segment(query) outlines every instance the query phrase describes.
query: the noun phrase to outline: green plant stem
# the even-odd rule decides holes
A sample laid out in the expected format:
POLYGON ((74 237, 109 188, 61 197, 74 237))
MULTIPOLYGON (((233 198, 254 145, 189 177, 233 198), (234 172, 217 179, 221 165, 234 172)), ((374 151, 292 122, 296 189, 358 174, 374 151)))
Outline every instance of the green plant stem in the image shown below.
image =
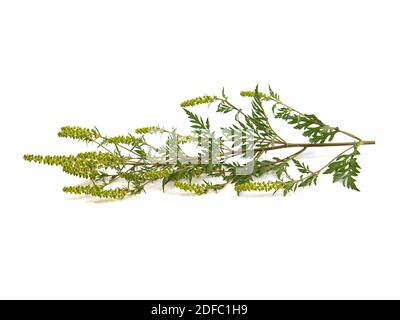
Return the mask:
MULTIPOLYGON (((298 147, 304 148, 323 147, 327 147, 348 146, 354 146, 355 144, 362 145, 370 145, 375 144, 375 141, 362 141, 358 142, 348 142, 326 143, 319 143, 321 144, 313 143, 288 143, 279 145, 271 146, 272 147, 257 148, 253 149, 254 152, 269 151, 273 150, 289 148, 298 147)), ((242 153, 239 151, 235 154, 238 155, 242 153)))
MULTIPOLYGON (((306 148, 323 147, 327 147, 350 146, 352 147, 357 144, 360 145, 372 145, 376 142, 368 140, 364 141, 363 140, 359 142, 348 142, 326 143, 317 144, 315 143, 288 143, 269 147, 257 148, 253 149, 253 153, 263 152, 280 149, 293 148, 299 147, 305 149, 300 151, 303 152, 306 148)), ((140 166, 152 165, 156 166, 171 165, 173 164, 167 163, 151 163, 137 162, 137 163, 129 161, 125 163, 129 165, 140 166)), ((223 154, 223 156, 236 156, 242 154, 241 150, 236 152, 223 154)), ((198 157, 194 157, 187 159, 189 161, 194 160, 198 160, 198 157)))

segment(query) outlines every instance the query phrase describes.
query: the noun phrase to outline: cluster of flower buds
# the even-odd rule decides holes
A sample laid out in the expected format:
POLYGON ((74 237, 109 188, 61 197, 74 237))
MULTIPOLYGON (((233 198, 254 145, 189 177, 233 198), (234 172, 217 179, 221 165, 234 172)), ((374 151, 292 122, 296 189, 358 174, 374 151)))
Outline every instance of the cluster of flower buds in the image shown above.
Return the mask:
POLYGON ((74 156, 62 156, 58 155, 52 156, 28 155, 24 155, 24 159, 27 161, 39 163, 52 166, 62 166, 64 172, 76 176, 83 178, 95 178, 99 174, 97 170, 95 165, 91 165, 74 156))
POLYGON ((252 182, 236 184, 235 186, 235 190, 237 193, 249 191, 263 191, 268 192, 274 190, 274 191, 278 190, 282 188, 283 184, 281 181, 269 181, 267 182, 252 182))
POLYGON ((196 141, 195 137, 188 135, 178 135, 177 138, 177 144, 184 144, 196 141))
POLYGON ((152 171, 149 171, 143 174, 143 178, 146 180, 156 180, 161 179, 168 176, 173 173, 173 170, 156 170, 152 171))
POLYGON ((25 154, 23 157, 24 160, 29 162, 42 163, 44 157, 40 155, 25 154))
POLYGON ((99 174, 99 172, 95 169, 97 168, 92 168, 79 165, 76 163, 70 163, 72 164, 67 164, 62 167, 64 172, 77 177, 87 179, 95 179, 99 174))
POLYGON ((214 100, 215 102, 216 97, 206 95, 206 96, 197 97, 195 98, 183 101, 180 105, 182 107, 189 107, 198 105, 203 104, 208 104, 213 102, 214 100))
POLYGON ((149 126, 147 127, 139 128, 135 129, 135 133, 140 134, 148 134, 161 133, 165 133, 166 131, 165 129, 158 126, 149 126))
POLYGON ((108 189, 103 189, 97 186, 92 185, 89 185, 85 186, 68 186, 63 188, 64 193, 79 194, 83 194, 103 198, 121 199, 123 198, 128 194, 128 190, 124 188, 108 189))
POLYGON ((75 139, 87 141, 92 141, 100 137, 100 135, 97 130, 93 129, 79 127, 73 126, 65 126, 61 128, 58 134, 59 137, 75 139))
POLYGON ((173 139, 168 139, 166 142, 167 145, 179 145, 186 144, 188 143, 197 141, 196 137, 189 135, 175 135, 177 136, 173 139))
POLYGON ((106 152, 83 152, 77 154, 75 161, 79 162, 83 165, 94 166, 98 168, 102 168, 107 169, 107 168, 116 169, 121 165, 122 165, 125 159, 110 153, 106 152))
MULTIPOLYGON (((240 94, 243 97, 254 97, 256 93, 255 91, 241 91, 240 94)), ((262 92, 258 91, 258 96, 261 100, 265 100, 266 101, 270 100, 270 96, 262 92)))
POLYGON ((86 152, 78 153, 76 156, 72 155, 67 156, 65 155, 45 155, 47 156, 27 154, 23 156, 24 160, 31 162, 40 163, 47 165, 56 166, 68 166, 72 164, 78 164, 81 166, 93 166, 101 168, 117 168, 122 162, 124 160, 110 153, 98 152, 86 152))
POLYGON ((111 144, 123 144, 133 146, 139 146, 142 142, 143 144, 143 139, 141 138, 135 137, 131 135, 126 135, 128 136, 119 135, 121 136, 109 137, 104 138, 104 143, 111 144))
POLYGON ((210 187, 205 184, 195 184, 187 183, 180 181, 175 181, 174 185, 178 188, 185 191, 186 192, 190 192, 195 193, 200 195, 208 192, 209 188, 210 187))

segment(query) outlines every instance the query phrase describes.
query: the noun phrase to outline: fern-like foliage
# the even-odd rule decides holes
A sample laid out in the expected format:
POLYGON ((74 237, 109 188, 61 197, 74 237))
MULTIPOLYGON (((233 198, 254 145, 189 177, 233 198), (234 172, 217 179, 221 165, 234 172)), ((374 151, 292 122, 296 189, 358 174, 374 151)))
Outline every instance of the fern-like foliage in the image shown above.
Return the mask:
POLYGON ((356 178, 359 174, 361 168, 357 161, 357 156, 360 154, 357 147, 355 146, 350 154, 340 155, 332 162, 328 165, 328 169, 322 173, 327 174, 333 174, 333 182, 342 182, 343 186, 354 190, 359 191, 358 187, 356 185, 356 178))
POLYGON ((307 137, 311 143, 323 143, 327 141, 332 141, 335 136, 339 131, 338 127, 333 128, 325 124, 320 120, 313 114, 300 114, 295 112, 288 107, 282 106, 277 109, 274 114, 275 118, 284 120, 298 130, 303 130, 303 136, 307 137))
POLYGON ((199 116, 187 109, 183 109, 186 113, 191 124, 191 126, 195 131, 204 130, 206 131, 210 129, 210 126, 209 119, 205 119, 207 120, 205 121, 199 116))

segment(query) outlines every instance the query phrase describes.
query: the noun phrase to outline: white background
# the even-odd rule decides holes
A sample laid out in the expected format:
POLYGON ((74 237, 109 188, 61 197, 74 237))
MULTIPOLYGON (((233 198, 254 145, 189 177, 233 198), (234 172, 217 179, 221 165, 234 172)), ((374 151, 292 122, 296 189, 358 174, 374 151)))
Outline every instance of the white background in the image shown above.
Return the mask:
MULTIPOLYGON (((399 35, 400 25, 398 1, 137 1, 15 1, 0 1, 0 92, 1 132, 0 237, 0 298, 120 298, 124 299, 171 298, 273 299, 286 298, 400 298, 400 223, 398 198, 399 98, 399 35), (57 138, 56 133, 61 125, 97 126, 109 134, 124 134, 140 126, 156 124, 187 129, 186 117, 179 107, 181 100, 206 93, 218 95, 223 85, 231 98, 242 103, 237 91, 251 89, 258 83, 264 89, 269 82, 286 102, 363 137, 377 140, 376 146, 362 146, 360 161, 363 169, 359 179, 360 193, 347 190, 324 175, 318 187, 306 189, 287 197, 255 194, 237 197, 232 189, 202 197, 186 195, 174 190, 163 193, 156 187, 142 195, 121 201, 100 201, 73 197, 62 193, 62 186, 80 182, 57 169, 26 163, 21 159, 24 153, 70 153, 86 149, 85 145, 57 138)), ((320 159, 316 150, 306 153, 304 158, 320 159)))

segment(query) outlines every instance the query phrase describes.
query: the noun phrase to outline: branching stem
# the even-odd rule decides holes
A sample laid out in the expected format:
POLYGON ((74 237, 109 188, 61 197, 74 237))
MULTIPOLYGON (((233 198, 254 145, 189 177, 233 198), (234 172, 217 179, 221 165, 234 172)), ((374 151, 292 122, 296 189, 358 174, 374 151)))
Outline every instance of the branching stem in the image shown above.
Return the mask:
POLYGON ((145 192, 145 186, 157 180, 162 180, 162 189, 169 183, 173 182, 174 186, 184 191, 199 194, 220 190, 228 184, 233 184, 237 193, 252 191, 283 191, 284 195, 302 188, 315 185, 320 174, 331 174, 334 182, 340 181, 345 187, 358 191, 356 180, 361 168, 357 161, 360 145, 374 145, 374 140, 364 140, 349 132, 325 124, 313 114, 304 114, 282 102, 279 95, 269 88, 269 94, 258 92, 258 85, 254 91, 244 91, 239 94, 245 97, 253 97, 251 104, 251 112, 247 113, 229 101, 223 90, 221 97, 207 95, 187 100, 181 103, 189 119, 192 130, 192 135, 180 135, 174 130, 167 130, 159 126, 152 126, 135 129, 137 135, 103 136, 97 128, 92 129, 72 126, 61 127, 59 137, 79 140, 97 146, 98 151, 81 152, 75 155, 23 155, 26 161, 61 167, 64 172, 88 180, 90 185, 67 186, 63 190, 68 193, 88 195, 105 198, 122 198, 128 195, 145 192), (222 128, 218 131, 211 131, 209 119, 204 120, 187 108, 203 104, 210 104, 217 101, 218 105, 216 112, 225 114, 230 112, 235 114, 234 121, 228 128, 222 128), (323 147, 346 147, 339 154, 317 170, 311 170, 307 164, 297 159, 306 149, 323 147), (273 128, 261 101, 273 101, 272 111, 275 118, 284 120, 293 128, 301 131, 307 142, 291 143, 282 138, 273 128), (153 146, 146 138, 146 134, 167 133, 169 138, 159 146, 153 146), (188 143, 196 143, 195 156, 189 156, 182 145, 188 143), (297 148, 282 157, 275 156, 269 151, 297 148), (333 142, 338 132, 346 136, 349 141, 333 142), (110 188, 110 184, 124 182, 122 187, 110 188), (272 175, 274 180, 259 181, 255 179, 268 178, 272 175), (290 169, 296 169, 293 176, 290 169), (222 181, 215 182, 215 177, 222 181), (203 183, 195 183, 196 179, 203 183))

